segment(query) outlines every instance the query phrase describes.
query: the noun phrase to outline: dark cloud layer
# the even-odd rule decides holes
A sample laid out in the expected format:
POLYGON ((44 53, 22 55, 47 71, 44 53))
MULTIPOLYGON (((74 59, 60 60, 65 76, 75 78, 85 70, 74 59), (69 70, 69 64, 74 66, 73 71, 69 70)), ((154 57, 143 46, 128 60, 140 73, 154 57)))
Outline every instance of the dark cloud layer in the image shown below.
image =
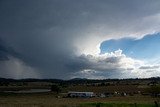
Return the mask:
MULTIPOLYGON (((106 67, 105 69, 101 68, 101 62, 98 68, 94 68, 93 65, 96 66, 97 63, 93 64, 87 58, 80 56, 83 52, 88 52, 88 50, 93 50, 94 46, 99 42, 97 38, 103 38, 99 40, 106 38, 116 38, 121 36, 117 34, 128 34, 121 31, 124 31, 130 33, 149 30, 150 28, 143 30, 143 22, 141 25, 137 25, 144 17, 153 16, 158 13, 160 8, 159 6, 160 2, 158 1, 150 2, 150 0, 138 0, 132 1, 124 0, 120 1, 112 0, 100 0, 102 1, 94 0, 51 0, 13 0, 0 0, 0 38, 3 42, 0 41, 0 72, 2 77, 21 78, 31 77, 32 72, 34 73, 33 77, 46 78, 70 78, 76 72, 81 71, 85 69, 91 69, 97 70, 101 69, 104 71, 110 69, 106 67), (116 31, 117 35, 113 37, 112 33, 116 31), (20 76, 18 70, 23 71, 20 76), (96 41, 94 44, 94 40, 96 41), (6 71, 7 73, 3 73, 6 71)), ((114 58, 104 60, 107 63, 111 63, 116 64, 118 59, 113 57, 114 58)), ((147 25, 149 22, 147 18, 147 25)), ((154 23, 151 27, 156 25, 154 23)))
POLYGON ((160 67, 160 66, 141 66, 140 69, 156 69, 160 67))

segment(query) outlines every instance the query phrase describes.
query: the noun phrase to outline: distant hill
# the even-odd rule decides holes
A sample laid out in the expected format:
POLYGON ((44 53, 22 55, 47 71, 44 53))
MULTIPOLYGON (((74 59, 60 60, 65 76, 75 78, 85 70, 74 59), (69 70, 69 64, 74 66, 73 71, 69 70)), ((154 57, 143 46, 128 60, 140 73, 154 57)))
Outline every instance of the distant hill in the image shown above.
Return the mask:
POLYGON ((79 78, 74 78, 69 80, 55 79, 37 79, 33 78, 19 79, 4 78, 0 78, 0 82, 45 82, 60 83, 65 83, 70 84, 74 83, 73 84, 77 83, 79 84, 83 83, 81 84, 86 83, 95 83, 100 82, 98 83, 102 82, 106 82, 117 81, 138 81, 143 80, 156 81, 160 81, 160 77, 153 77, 149 78, 137 78, 121 79, 105 79, 101 80, 95 79, 79 78))
POLYGON ((89 80, 86 78, 74 78, 69 80, 77 80, 75 81, 80 80, 89 80))

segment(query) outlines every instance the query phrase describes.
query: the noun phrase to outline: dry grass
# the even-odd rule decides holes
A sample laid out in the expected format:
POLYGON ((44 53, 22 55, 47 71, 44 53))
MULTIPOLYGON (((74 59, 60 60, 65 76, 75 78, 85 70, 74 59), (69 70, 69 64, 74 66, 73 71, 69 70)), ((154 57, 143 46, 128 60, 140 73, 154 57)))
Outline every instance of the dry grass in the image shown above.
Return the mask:
POLYGON ((66 90, 75 91, 92 91, 96 93, 112 92, 118 91, 119 92, 133 92, 131 93, 141 91, 141 92, 145 91, 146 88, 135 86, 137 85, 120 85, 118 86, 71 86, 66 89, 66 90))
POLYGON ((160 99, 149 97, 151 96, 136 96, 118 97, 100 98, 56 98, 56 95, 52 93, 43 93, 39 94, 0 94, 0 107, 75 107, 80 104, 84 103, 88 103, 92 102, 95 103, 100 102, 107 103, 105 102, 112 103, 114 102, 119 103, 153 103, 155 101, 156 101, 160 100, 160 99))
MULTIPOLYGON (((120 96, 104 98, 61 98, 56 98, 57 95, 54 93, 51 92, 47 93, 42 93, 26 94, 22 94, 4 93, 0 93, 0 107, 76 107, 81 104, 88 103, 99 103, 97 102, 106 103, 146 103, 152 104, 155 102, 153 101, 158 101, 160 100, 159 98, 155 98, 148 96, 143 96, 139 94, 139 95, 137 94, 133 96, 120 97, 120 96)), ((82 86, 76 85, 78 86, 69 86, 65 88, 63 88, 62 92, 75 91, 92 91, 96 93, 110 92, 119 91, 119 92, 123 91, 128 92, 133 91, 133 92, 141 90, 140 91, 146 90, 144 89, 147 87, 139 87, 135 85, 131 85, 109 86, 82 86)), ((14 86, 16 87, 11 86, 13 87, 1 87, 0 90, 15 90, 33 88, 31 87, 24 87, 22 86, 18 87, 14 86)), ((36 87, 37 89, 37 86, 36 87)))

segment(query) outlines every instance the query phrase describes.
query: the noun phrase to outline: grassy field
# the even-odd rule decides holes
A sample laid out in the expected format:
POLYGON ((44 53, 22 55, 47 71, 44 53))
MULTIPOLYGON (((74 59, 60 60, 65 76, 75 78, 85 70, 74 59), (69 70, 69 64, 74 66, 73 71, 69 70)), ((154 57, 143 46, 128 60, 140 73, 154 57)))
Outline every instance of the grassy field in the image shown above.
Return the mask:
POLYGON ((148 96, 135 96, 117 97, 99 98, 56 98, 57 95, 54 93, 48 92, 50 93, 42 93, 26 94, 22 94, 4 93, 0 93, 0 107, 96 107, 97 102, 98 103, 102 103, 100 107, 135 107, 133 103, 137 103, 137 107, 150 107, 154 104, 154 100, 155 101, 159 102, 160 100, 159 98, 155 98, 148 96))
MULTIPOLYGON (((110 85, 102 85, 102 82, 96 83, 94 85, 92 81, 90 84, 82 83, 78 83, 70 84, 70 82, 67 84, 63 84, 60 82, 55 84, 61 89, 60 94, 56 94, 57 91, 53 90, 48 92, 42 93, 13 93, 15 92, 26 91, 32 89, 47 89, 51 90, 55 83, 49 82, 9 82, 9 83, 5 85, 5 81, 1 81, 0 92, 0 107, 156 107, 155 105, 155 101, 160 105, 160 98, 152 97, 151 98, 151 93, 147 94, 147 92, 151 92, 147 89, 153 90, 148 83, 150 83, 150 79, 149 82, 142 81, 142 82, 138 81, 138 84, 134 82, 135 80, 128 82, 128 80, 123 80, 125 81, 118 81, 114 83, 110 82, 110 85), (64 94, 68 92, 69 91, 83 91, 85 92, 90 91, 95 93, 99 97, 91 98, 63 98, 67 96, 67 94, 64 94), (105 98, 100 98, 100 94, 104 94, 102 93, 110 93, 110 95, 105 98), (117 92, 121 93, 125 92, 128 94, 125 96, 120 95, 122 94, 115 94, 115 92, 117 92), (101 85, 96 85, 99 84, 101 85)), ((157 89, 160 90, 159 86, 157 89)))
POLYGON ((86 104, 81 104, 80 107, 155 107, 155 104, 144 104, 130 103, 84 103, 86 104))
POLYGON ((92 91, 96 93, 111 92, 119 91, 120 92, 134 92, 141 91, 141 92, 145 91, 145 88, 136 86, 137 85, 123 85, 119 86, 71 86, 67 87, 67 89, 65 90, 70 91, 92 91))

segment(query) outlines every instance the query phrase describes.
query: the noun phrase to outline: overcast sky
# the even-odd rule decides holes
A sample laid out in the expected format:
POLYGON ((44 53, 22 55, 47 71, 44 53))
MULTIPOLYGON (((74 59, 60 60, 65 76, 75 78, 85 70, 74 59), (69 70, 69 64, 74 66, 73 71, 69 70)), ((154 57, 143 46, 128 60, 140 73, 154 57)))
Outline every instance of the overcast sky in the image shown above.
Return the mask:
POLYGON ((81 78, 93 78, 97 79, 110 78, 143 78, 156 76, 160 76, 160 53, 159 49, 160 45, 159 41, 160 39, 160 0, 0 0, 0 77, 11 78, 56 78, 60 79, 81 78))

